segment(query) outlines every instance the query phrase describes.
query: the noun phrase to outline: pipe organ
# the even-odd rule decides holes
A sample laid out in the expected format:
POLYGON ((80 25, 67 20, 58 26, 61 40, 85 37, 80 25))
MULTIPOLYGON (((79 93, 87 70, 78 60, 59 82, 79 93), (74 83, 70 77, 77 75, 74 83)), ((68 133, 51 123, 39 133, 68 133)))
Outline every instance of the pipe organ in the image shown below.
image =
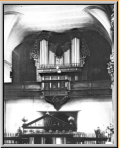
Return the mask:
MULTIPOLYGON (((38 81, 41 81, 41 73, 61 73, 66 72, 64 73, 75 72, 81 72, 81 66, 82 68, 85 62, 85 58, 90 55, 90 51, 87 46, 86 41, 79 31, 77 30, 73 30, 75 31, 70 32, 70 34, 67 33, 68 38, 65 41, 65 38, 59 38, 56 40, 55 36, 54 39, 52 33, 45 32, 41 32, 37 38, 36 37, 35 43, 33 49, 31 49, 30 54, 30 59, 32 59, 32 57, 35 61, 36 71, 36 76, 38 81)), ((77 76, 75 79, 78 80, 77 76)), ((59 88, 59 83, 58 86, 59 88)))
POLYGON ((52 65, 56 66, 59 65, 68 67, 66 66, 69 66, 71 64, 73 66, 80 66, 80 59, 81 59, 80 55, 81 57, 80 52, 80 39, 76 38, 73 38, 71 41, 71 50, 70 48, 66 51, 64 53, 62 57, 60 58, 58 58, 56 54, 52 51, 48 49, 48 41, 43 39, 42 41, 41 39, 40 43, 39 41, 40 47, 39 51, 40 50, 39 54, 40 52, 39 59, 39 66, 42 67, 47 67, 48 65, 50 66, 54 66, 52 65))

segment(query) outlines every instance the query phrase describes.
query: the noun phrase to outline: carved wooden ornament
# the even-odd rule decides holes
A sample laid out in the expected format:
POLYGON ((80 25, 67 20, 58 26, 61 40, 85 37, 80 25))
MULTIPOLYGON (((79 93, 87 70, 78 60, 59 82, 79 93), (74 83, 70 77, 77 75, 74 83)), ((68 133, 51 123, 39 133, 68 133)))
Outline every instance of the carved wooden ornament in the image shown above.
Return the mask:
POLYGON ((54 96, 52 99, 52 96, 49 96, 45 97, 45 98, 48 103, 49 103, 53 104, 56 110, 59 110, 63 104, 67 102, 69 98, 69 96, 54 96))

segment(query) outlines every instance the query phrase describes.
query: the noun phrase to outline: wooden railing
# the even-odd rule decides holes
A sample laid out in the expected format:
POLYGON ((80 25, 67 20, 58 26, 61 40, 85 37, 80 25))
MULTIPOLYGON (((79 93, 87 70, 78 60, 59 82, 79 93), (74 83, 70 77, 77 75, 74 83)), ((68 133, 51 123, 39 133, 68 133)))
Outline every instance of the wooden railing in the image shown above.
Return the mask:
POLYGON ((92 137, 74 137, 72 138, 67 138, 67 144, 105 144, 107 140, 107 138, 105 137, 100 138, 92 137))
POLYGON ((108 138, 103 135, 101 138, 97 138, 95 134, 96 133, 84 133, 76 132, 73 137, 74 138, 67 138, 67 145, 69 140, 69 142, 75 144, 73 143, 78 144, 105 144, 105 142, 106 142, 108 138))
POLYGON ((28 138, 24 138, 20 136, 16 136, 16 134, 14 133, 4 133, 4 144, 29 144, 29 139, 28 138))
MULTIPOLYGON (((38 136, 42 137, 40 136, 45 137, 66 137, 66 144, 106 144, 104 143, 108 140, 107 139, 111 140, 111 139, 106 137, 96 138, 95 134, 94 133, 88 134, 82 134, 77 132, 76 134, 71 133, 69 134, 65 133, 67 134, 57 134, 57 133, 55 134, 45 133, 41 135, 41 134, 38 136)), ((27 135, 15 136, 15 134, 9 133, 5 134, 4 135, 4 144, 29 144, 29 136, 31 135, 27 135)), ((33 136, 35 137, 36 135, 32 135, 33 138, 33 136)))
MULTIPOLYGON (((83 89, 81 88, 86 89, 111 89, 111 81, 106 80, 102 81, 104 80, 100 81, 72 81, 71 83, 71 87, 72 91, 74 89, 83 89)), ((4 90, 7 91, 15 91, 13 90, 18 91, 16 90, 21 91, 19 90, 24 91, 28 91, 28 90, 32 91, 36 90, 34 91, 40 91, 41 89, 41 87, 42 83, 40 82, 26 82, 17 84, 13 83, 5 83, 4 86, 4 90)), ((61 80, 60 81, 58 80, 53 81, 51 82, 61 82, 61 80)), ((63 81, 68 81, 66 80, 62 80, 63 81)), ((51 83, 50 81, 46 81, 46 82, 50 82, 51 83)))
POLYGON ((62 64, 47 64, 39 65, 39 69, 46 69, 51 68, 49 69, 56 68, 58 66, 60 68, 70 68, 68 67, 72 68, 77 67, 82 67, 83 65, 81 60, 80 63, 76 63, 62 64))

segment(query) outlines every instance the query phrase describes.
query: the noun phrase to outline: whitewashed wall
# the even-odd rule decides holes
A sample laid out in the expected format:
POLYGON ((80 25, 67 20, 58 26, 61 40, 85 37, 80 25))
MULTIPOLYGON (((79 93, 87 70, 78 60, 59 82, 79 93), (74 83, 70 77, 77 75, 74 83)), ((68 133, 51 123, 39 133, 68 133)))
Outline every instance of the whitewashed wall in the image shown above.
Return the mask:
MULTIPOLYGON (((65 104, 62 107, 59 111, 78 111, 77 122, 78 129, 77 129, 79 132, 94 133, 94 128, 95 130, 98 126, 102 129, 106 129, 106 127, 110 124, 111 120, 111 115, 112 103, 110 98, 103 99, 101 98, 85 98, 81 99, 71 99, 65 104)), ((54 108, 54 106, 46 102, 42 98, 42 100, 35 98, 33 99, 21 99, 17 100, 13 99, 9 100, 6 100, 6 109, 5 113, 6 123, 6 132, 12 133, 16 132, 19 126, 22 126, 23 121, 22 123, 21 119, 25 116, 28 120, 28 122, 40 117, 43 115, 42 111, 46 111, 47 109, 47 107, 45 106, 49 105, 49 111, 56 111, 54 108)))

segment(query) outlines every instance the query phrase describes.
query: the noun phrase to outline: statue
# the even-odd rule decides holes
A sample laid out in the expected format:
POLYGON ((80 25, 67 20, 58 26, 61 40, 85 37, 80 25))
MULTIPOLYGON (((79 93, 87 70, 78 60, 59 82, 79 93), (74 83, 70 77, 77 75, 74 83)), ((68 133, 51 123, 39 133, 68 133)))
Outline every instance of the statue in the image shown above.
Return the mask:
MULTIPOLYGON (((99 127, 97 127, 97 130, 94 129, 96 136, 96 138, 100 138, 101 136, 101 131, 99 127)), ((100 141, 97 141, 97 144, 100 144, 100 141)))
POLYGON ((19 127, 17 131, 16 136, 21 136, 22 135, 22 131, 20 127, 19 127))

